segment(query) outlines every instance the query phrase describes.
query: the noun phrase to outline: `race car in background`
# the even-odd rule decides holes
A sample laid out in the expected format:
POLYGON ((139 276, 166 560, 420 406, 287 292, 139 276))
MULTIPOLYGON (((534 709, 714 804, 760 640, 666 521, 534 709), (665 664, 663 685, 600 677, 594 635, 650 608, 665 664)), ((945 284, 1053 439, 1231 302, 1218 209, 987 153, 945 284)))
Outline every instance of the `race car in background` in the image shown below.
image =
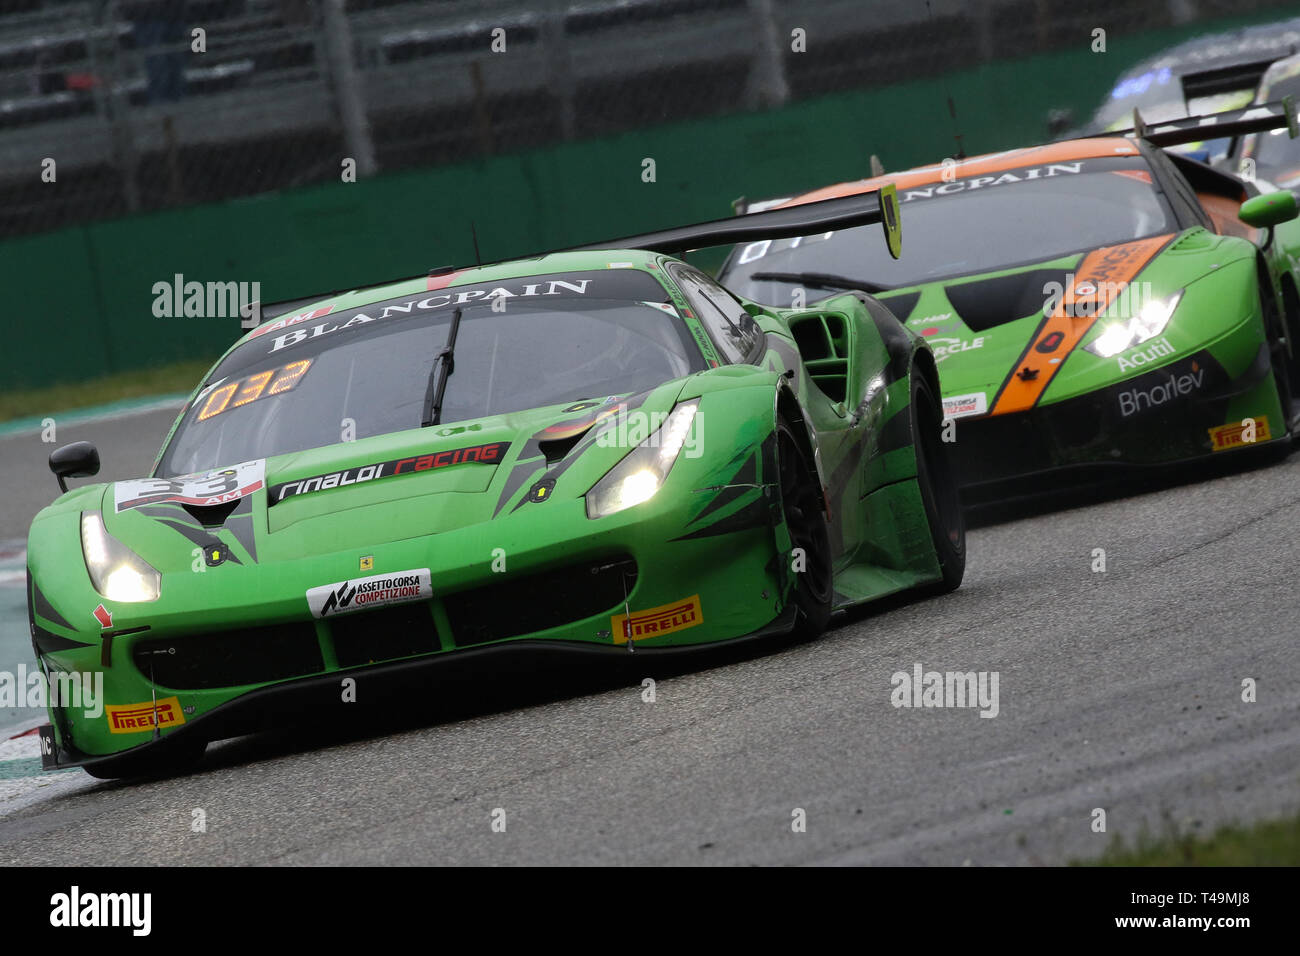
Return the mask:
MULTIPOLYGON (((1243 108, 1253 101, 1261 77, 1274 61, 1300 51, 1300 17, 1284 21, 1251 26, 1215 34, 1199 36, 1143 60, 1120 75, 1105 101, 1083 127, 1060 138, 1126 132, 1136 109, 1148 123, 1155 124, 1243 108)), ((1231 147, 1231 138, 1216 135, 1176 144, 1170 151, 1185 153, 1208 163, 1224 158, 1231 147)))
MULTIPOLYGON (((1245 178, 1255 178, 1282 188, 1293 189, 1300 184, 1300 140, 1287 135, 1287 129, 1280 128, 1238 137, 1229 167, 1245 178)), ((1256 103, 1264 103, 1289 97, 1300 98, 1300 54, 1279 61, 1271 65, 1261 78, 1256 103)))
MULTIPOLYGON (((41 732, 46 767, 82 766, 95 777, 129 776, 183 765, 201 755, 207 742, 306 714, 340 712, 345 677, 354 680, 356 698, 438 694, 437 668, 447 660, 515 661, 668 654, 747 637, 818 634, 833 611, 903 591, 939 592, 959 586, 965 565, 964 525, 944 442, 937 367, 928 345, 872 297, 850 291, 805 310, 771 309, 739 298, 669 251, 880 223, 887 256, 900 252, 896 195, 888 185, 881 191, 618 241, 613 248, 554 253, 335 293, 251 330, 220 359, 186 402, 149 477, 68 490, 35 517, 28 541, 30 619, 36 659, 53 684, 102 676, 106 708, 94 716, 63 702, 41 732)), ((97 472, 98 452, 79 442, 49 456, 59 482, 97 472)))
POLYGON ((1300 332, 1300 302, 1294 270, 1300 237, 1276 227, 1296 218, 1296 199, 1289 191, 1258 195, 1248 182, 1161 148, 1201 137, 1206 126, 1234 136, 1284 126, 1297 131, 1291 102, 1138 129, 1134 138, 1106 136, 1009 151, 828 187, 790 200, 794 204, 896 185, 909 224, 909 255, 899 262, 880 255, 854 230, 828 231, 816 237, 752 241, 735 247, 719 272, 721 281, 748 298, 774 305, 809 302, 848 288, 873 293, 930 344, 940 366, 946 414, 954 420, 959 479, 966 504, 1117 472, 1118 467, 1168 465, 1261 445, 1285 448, 1295 430, 1296 335, 1300 332))

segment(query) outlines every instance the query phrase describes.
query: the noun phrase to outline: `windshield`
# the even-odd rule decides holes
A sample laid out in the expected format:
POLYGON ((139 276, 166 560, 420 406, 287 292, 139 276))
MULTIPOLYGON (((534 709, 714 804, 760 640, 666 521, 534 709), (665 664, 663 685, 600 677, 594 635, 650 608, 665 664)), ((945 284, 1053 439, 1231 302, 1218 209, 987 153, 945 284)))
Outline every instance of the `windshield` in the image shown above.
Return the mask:
POLYGON ((418 427, 425 421, 430 385, 455 312, 461 313, 451 373, 448 377, 439 423, 463 421, 596 397, 639 392, 706 367, 663 287, 651 276, 633 270, 617 270, 623 274, 587 273, 529 277, 491 285, 418 293, 274 329, 239 346, 220 364, 186 413, 162 459, 158 474, 167 477, 418 427))
POLYGON ((904 237, 902 258, 891 259, 876 225, 776 241, 763 240, 736 247, 720 275, 723 283, 740 295, 771 305, 791 307, 797 288, 804 288, 806 301, 825 298, 849 287, 879 292, 955 276, 993 271, 1047 260, 1103 246, 1174 231, 1173 218, 1144 161, 1130 157, 1077 161, 1016 169, 1002 173, 899 189, 904 237), (780 279, 762 277, 764 273, 786 274, 780 279))

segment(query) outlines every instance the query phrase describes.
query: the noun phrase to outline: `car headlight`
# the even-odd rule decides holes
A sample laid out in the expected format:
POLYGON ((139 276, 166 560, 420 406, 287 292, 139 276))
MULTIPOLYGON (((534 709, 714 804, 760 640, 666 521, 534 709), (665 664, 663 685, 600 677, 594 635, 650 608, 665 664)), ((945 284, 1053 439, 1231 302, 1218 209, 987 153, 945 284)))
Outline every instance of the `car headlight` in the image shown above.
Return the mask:
POLYGON ((589 519, 605 516, 647 501, 657 493, 679 455, 690 433, 698 408, 698 399, 677 405, 661 426, 634 449, 592 487, 586 494, 586 509, 589 519))
POLYGON ((81 516, 80 531, 83 554, 92 584, 97 592, 110 600, 127 603, 155 601, 160 595, 160 573, 137 555, 108 533, 100 514, 93 512, 83 512, 81 516))
POLYGON ((1103 358, 1112 357, 1136 345, 1160 335, 1165 329, 1183 293, 1181 289, 1170 296, 1148 302, 1132 318, 1113 320, 1104 327, 1102 333, 1084 348, 1103 358))

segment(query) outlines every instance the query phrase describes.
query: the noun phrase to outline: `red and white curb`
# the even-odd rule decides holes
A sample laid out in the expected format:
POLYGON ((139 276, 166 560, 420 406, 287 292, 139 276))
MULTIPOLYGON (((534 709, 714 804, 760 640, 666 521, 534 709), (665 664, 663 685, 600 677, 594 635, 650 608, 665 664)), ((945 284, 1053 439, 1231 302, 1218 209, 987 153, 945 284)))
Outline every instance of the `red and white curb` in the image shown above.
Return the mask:
POLYGON ((42 716, 13 727, 0 731, 0 817, 55 796, 84 789, 94 785, 96 781, 79 769, 46 772, 41 769, 40 747, 37 729, 46 719, 42 716))

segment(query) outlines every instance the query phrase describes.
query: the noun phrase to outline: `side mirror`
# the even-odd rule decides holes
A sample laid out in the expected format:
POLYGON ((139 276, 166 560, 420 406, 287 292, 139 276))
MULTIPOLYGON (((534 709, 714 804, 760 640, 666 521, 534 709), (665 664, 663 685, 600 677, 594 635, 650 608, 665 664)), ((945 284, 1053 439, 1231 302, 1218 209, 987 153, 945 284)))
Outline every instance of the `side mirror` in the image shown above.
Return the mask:
POLYGON ((67 493, 66 478, 89 477, 96 475, 100 468, 99 454, 95 445, 86 441, 79 441, 62 446, 54 450, 49 457, 49 468, 56 476, 61 491, 67 493))
POLYGON ((1294 193, 1285 190, 1258 195, 1241 204, 1239 215, 1241 221, 1251 226, 1262 229, 1269 228, 1296 218, 1300 214, 1294 193))

